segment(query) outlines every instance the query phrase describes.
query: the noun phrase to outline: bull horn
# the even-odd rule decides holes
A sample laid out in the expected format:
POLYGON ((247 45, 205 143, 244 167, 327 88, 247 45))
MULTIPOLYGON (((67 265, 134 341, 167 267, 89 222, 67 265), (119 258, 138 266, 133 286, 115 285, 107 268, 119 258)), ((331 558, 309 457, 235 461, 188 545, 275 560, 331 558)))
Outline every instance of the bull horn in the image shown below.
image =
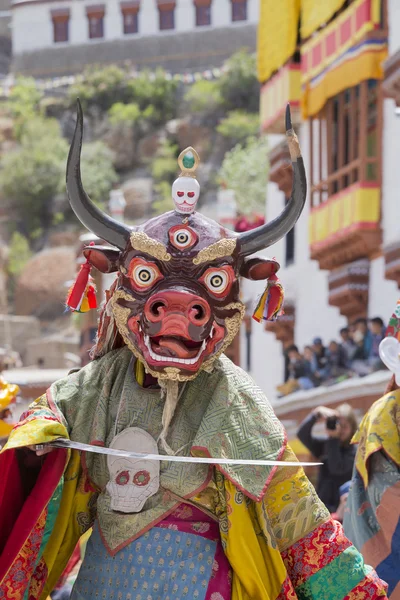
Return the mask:
POLYGON ((271 246, 282 238, 293 228, 301 214, 305 203, 307 192, 307 185, 304 165, 300 150, 298 139, 292 127, 290 108, 288 103, 286 110, 286 132, 292 162, 293 172, 293 180, 291 197, 282 213, 276 218, 269 223, 239 235, 239 251, 242 256, 247 256, 271 246))
POLYGON ((77 102, 77 119, 76 126, 68 157, 66 175, 66 182, 67 192, 70 204, 77 217, 86 228, 103 240, 122 250, 125 249, 130 237, 131 230, 119 222, 104 213, 98 208, 94 204, 84 190, 81 178, 80 160, 83 136, 83 114, 81 105, 79 99, 77 102))

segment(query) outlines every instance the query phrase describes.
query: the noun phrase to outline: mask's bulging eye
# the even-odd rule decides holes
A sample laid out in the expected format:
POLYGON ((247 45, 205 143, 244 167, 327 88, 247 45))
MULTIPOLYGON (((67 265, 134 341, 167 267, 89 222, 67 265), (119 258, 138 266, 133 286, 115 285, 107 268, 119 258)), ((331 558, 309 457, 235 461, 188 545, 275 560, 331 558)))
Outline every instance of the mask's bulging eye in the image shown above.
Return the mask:
POLYGON ((180 191, 178 191, 177 194, 177 196, 181 198, 182 197, 184 196, 184 192, 180 191))
POLYGON ((193 192, 188 192, 188 194, 187 194, 189 198, 193 198, 195 195, 195 193, 193 192))
POLYGON ((148 262, 141 258, 137 257, 133 259, 133 260, 130 266, 130 277, 135 287, 141 290, 149 288, 157 282, 162 276, 156 264, 148 262))
POLYGON ((189 249, 197 243, 198 239, 197 235, 194 230, 186 226, 179 225, 172 227, 169 231, 169 236, 170 242, 173 246, 179 250, 189 249))
POLYGON ((205 277, 205 282, 208 288, 212 291, 218 293, 222 293, 226 288, 228 283, 228 279, 227 274, 221 271, 222 272, 211 272, 205 277))
POLYGON ((211 268, 206 271, 200 280, 214 296, 222 296, 226 295, 229 291, 231 287, 232 283, 235 279, 234 270, 229 266, 225 266, 221 268, 211 268))

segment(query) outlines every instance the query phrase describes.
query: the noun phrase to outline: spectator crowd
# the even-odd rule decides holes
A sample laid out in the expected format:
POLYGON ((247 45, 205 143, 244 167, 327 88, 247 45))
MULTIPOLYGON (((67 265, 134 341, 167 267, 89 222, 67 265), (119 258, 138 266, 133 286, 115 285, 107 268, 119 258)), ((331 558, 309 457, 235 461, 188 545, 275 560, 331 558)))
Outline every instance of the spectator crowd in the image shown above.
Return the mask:
POLYGON ((341 342, 331 341, 326 348, 321 338, 314 338, 312 346, 306 346, 301 354, 296 344, 289 346, 285 351, 285 382, 277 388, 280 396, 284 396, 299 390, 308 390, 323 385, 332 385, 340 381, 353 377, 363 377, 375 371, 385 369, 379 357, 379 345, 385 334, 385 327, 383 321, 379 316, 369 320, 363 318, 357 319, 351 327, 345 327, 340 330, 341 342))

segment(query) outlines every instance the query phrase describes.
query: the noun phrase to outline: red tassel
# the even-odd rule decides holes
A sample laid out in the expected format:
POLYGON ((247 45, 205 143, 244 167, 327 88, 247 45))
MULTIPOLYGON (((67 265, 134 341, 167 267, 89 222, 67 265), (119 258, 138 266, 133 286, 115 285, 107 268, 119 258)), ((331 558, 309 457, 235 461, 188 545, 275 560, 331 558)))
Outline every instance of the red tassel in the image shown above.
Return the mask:
POLYGON ((66 302, 67 306, 73 310, 79 310, 81 304, 83 300, 87 285, 88 285, 91 268, 90 262, 87 262, 81 266, 79 273, 75 282, 68 295, 66 302))
POLYGON ((93 282, 90 276, 91 269, 91 265, 88 260, 81 267, 75 282, 69 292, 66 300, 66 304, 72 311, 85 312, 93 308, 97 308, 96 290, 93 282))

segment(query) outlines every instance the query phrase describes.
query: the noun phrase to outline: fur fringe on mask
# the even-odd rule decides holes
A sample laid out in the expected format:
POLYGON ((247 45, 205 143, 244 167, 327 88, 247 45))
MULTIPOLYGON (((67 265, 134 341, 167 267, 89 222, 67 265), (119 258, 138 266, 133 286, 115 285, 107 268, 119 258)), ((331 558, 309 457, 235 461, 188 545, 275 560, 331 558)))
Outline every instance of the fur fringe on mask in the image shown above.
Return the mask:
POLYGON ((98 329, 95 343, 90 352, 90 358, 94 360, 103 356, 109 352, 118 348, 122 347, 124 343, 118 331, 112 309, 111 300, 117 286, 118 281, 116 279, 111 288, 106 293, 106 299, 101 308, 100 312, 98 329))
POLYGON ((165 403, 162 418, 162 424, 163 428, 158 440, 165 452, 169 455, 175 454, 166 441, 168 430, 175 412, 176 407, 180 398, 179 389, 179 385, 177 381, 163 380, 158 380, 161 390, 162 398, 165 398, 165 403))

